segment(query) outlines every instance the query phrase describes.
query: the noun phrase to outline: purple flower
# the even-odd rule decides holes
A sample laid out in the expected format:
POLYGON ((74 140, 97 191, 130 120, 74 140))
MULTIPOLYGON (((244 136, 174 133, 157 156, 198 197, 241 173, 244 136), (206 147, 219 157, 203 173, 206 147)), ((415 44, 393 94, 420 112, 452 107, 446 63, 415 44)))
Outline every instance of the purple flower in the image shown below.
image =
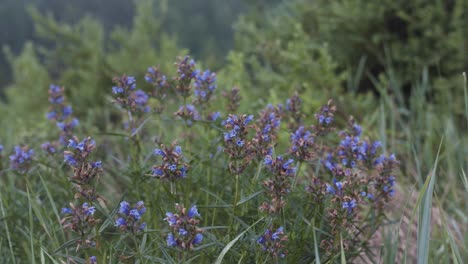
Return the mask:
POLYGON ((172 213, 171 212, 167 212, 166 214, 166 218, 163 220, 165 220, 170 224, 168 225, 172 226, 176 225, 177 221, 177 217, 172 213))
POLYGON ((73 154, 69 153, 65 153, 64 156, 64 160, 69 166, 73 166, 72 167, 77 165, 77 161, 76 160, 73 156, 73 154))
POLYGON ((271 157, 272 156, 266 156, 264 159, 264 164, 268 166, 272 166, 273 160, 271 157))
POLYGON ((98 161, 92 164, 93 169, 94 168, 101 168, 102 166, 102 162, 100 161, 98 161))
POLYGON ((177 169, 177 165, 175 164, 169 164, 168 168, 170 169, 168 170, 175 171, 177 169))
POLYGON ((128 202, 124 201, 123 200, 120 204, 119 213, 124 214, 128 216, 130 212, 130 204, 128 202))
POLYGON ((137 221, 141 219, 141 216, 139 212, 137 212, 139 211, 135 209, 131 209, 129 215, 132 216, 136 221, 137 219, 137 221))
POLYGON ((61 214, 72 214, 73 212, 73 210, 69 208, 62 208, 61 210, 61 214))
POLYGON ((119 228, 124 227, 126 227, 127 224, 125 219, 121 217, 119 218, 115 221, 115 226, 119 228))
POLYGON ((89 206, 89 204, 88 203, 84 203, 82 206, 82 210, 83 209, 85 214, 89 216, 93 215, 94 214, 96 210, 94 206, 89 206))
POLYGON ((283 227, 279 227, 276 232, 272 234, 272 239, 274 240, 278 240, 280 239, 280 235, 284 234, 283 233, 283 227))
POLYGON ((183 229, 185 228, 180 228, 179 230, 179 234, 183 236, 186 236, 188 234, 187 230, 183 229))
POLYGON ((113 94, 119 94, 124 93, 124 89, 121 87, 114 86, 113 88, 112 86, 112 90, 113 94))
POLYGON ((163 150, 159 149, 154 149, 153 153, 154 155, 158 155, 163 157, 165 156, 165 152, 163 150))
POLYGON ((247 116, 247 117, 244 121, 244 125, 248 125, 253 119, 253 115, 251 115, 247 116))
POLYGON ((188 216, 191 218, 196 217, 200 217, 200 214, 199 214, 196 206, 192 206, 189 210, 188 212, 188 216))
POLYGON ((355 208, 357 205, 356 201, 357 200, 353 199, 350 201, 344 201, 342 204, 342 208, 347 209, 348 209, 349 214, 350 213, 354 207, 355 208))
POLYGON ((201 234, 196 234, 195 239, 194 237, 193 242, 194 246, 195 244, 199 244, 202 243, 203 237, 203 235, 201 234))
POLYGON ((97 258, 95 256, 92 256, 89 258, 90 264, 97 264, 97 258))
POLYGON ((178 246, 177 245, 177 241, 172 233, 169 233, 166 240, 167 241, 167 245, 170 247, 178 246))
POLYGON ((182 148, 180 146, 176 146, 174 149, 175 152, 179 155, 183 154, 182 153, 182 148))

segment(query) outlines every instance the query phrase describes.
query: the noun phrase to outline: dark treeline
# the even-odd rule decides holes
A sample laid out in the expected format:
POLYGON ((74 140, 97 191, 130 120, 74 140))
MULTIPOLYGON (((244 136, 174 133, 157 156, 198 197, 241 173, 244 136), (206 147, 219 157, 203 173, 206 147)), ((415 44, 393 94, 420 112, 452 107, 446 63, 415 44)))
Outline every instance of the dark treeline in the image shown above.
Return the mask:
MULTIPOLYGON (((233 25, 239 14, 246 10, 246 5, 243 1, 231 0, 222 0, 218 1, 202 0, 194 1, 186 0, 157 1, 159 19, 162 24, 162 28, 168 33, 176 37, 180 47, 188 48, 194 56, 205 58, 212 61, 224 57, 227 51, 232 48, 233 38, 233 25)), ((0 46, 9 48, 14 54, 18 54, 22 49, 25 42, 30 40, 36 43, 41 41, 34 32, 34 21, 31 15, 31 8, 35 9, 44 14, 51 14, 59 23, 74 24, 84 17, 89 16, 98 19, 107 33, 111 32, 113 28, 117 26, 130 27, 135 13, 135 2, 127 0, 80 0, 73 1, 51 0, 0 0, 0 46)), ((2 51, 0 57, 0 88, 4 86, 11 81, 11 68, 5 55, 2 51)))

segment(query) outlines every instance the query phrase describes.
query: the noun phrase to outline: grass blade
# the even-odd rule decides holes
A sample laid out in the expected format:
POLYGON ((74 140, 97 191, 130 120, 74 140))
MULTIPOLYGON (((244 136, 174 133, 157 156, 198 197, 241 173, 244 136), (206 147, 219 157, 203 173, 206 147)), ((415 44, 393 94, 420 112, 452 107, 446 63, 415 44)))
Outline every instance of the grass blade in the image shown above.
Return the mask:
POLYGON ((434 165, 432 171, 430 175, 426 180, 423 191, 421 193, 418 198, 418 203, 419 205, 414 208, 419 208, 420 218, 420 222, 418 228, 418 234, 417 249, 418 254, 417 263, 420 264, 428 264, 429 254, 431 223, 432 199, 437 167, 439 159, 440 150, 442 145, 442 139, 441 141, 434 165))
POLYGON ((7 240, 8 240, 9 248, 13 263, 16 264, 16 260, 13 248, 11 237, 9 229, 7 222, 6 215, 3 203, 3 199, 1 193, 0 194, 0 208, 2 212, 2 216, 6 232, 7 240))
POLYGON ((242 232, 235 238, 226 245, 218 257, 215 263, 216 264, 221 264, 224 257, 233 245, 248 231, 254 226, 260 222, 265 218, 263 217, 257 221, 242 232))

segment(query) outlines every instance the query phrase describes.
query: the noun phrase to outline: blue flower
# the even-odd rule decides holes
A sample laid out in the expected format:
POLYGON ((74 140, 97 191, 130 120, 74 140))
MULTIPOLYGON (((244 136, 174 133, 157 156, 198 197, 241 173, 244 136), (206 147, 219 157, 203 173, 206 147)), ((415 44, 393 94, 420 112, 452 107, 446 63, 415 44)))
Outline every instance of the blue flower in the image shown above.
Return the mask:
POLYGON ((243 146, 245 142, 243 140, 239 139, 236 141, 236 145, 240 147, 242 147, 243 146))
POLYGON ((177 218, 173 213, 169 212, 166 213, 166 218, 163 220, 166 220, 168 222, 170 226, 173 226, 177 224, 177 218))
POLYGON ((273 160, 271 157, 272 156, 266 156, 264 159, 264 164, 268 166, 272 166, 273 160))
POLYGON ((126 220, 123 218, 122 217, 118 218, 115 222, 115 226, 120 228, 121 227, 123 226, 124 227, 127 225, 126 220))
POLYGON ((201 234, 197 234, 193 240, 193 243, 194 245, 202 243, 203 237, 203 235, 201 234))
POLYGON ((175 164, 169 164, 168 166, 169 170, 174 171, 177 169, 177 165, 175 164))
POLYGON ((181 174, 179 175, 183 178, 187 177, 186 176, 187 171, 188 171, 186 167, 184 166, 182 166, 179 170, 181 174))
POLYGON ((85 214, 89 216, 94 214, 96 210, 94 206, 89 206, 89 204, 88 203, 84 203, 82 206, 82 210, 83 209, 85 214))
POLYGON ((119 94, 124 93, 124 89, 121 87, 114 86, 113 88, 112 86, 112 90, 113 94, 119 94))
POLYGON ((137 212, 139 211, 135 209, 131 209, 129 215, 132 216, 136 221, 137 219, 137 221, 141 219, 141 216, 139 212, 137 212))
POLYGON ((170 247, 178 246, 177 245, 177 241, 172 233, 169 233, 166 240, 167 241, 167 245, 170 247))
POLYGON ((77 165, 77 161, 76 160, 73 156, 73 154, 67 153, 65 153, 64 156, 64 161, 70 166, 75 166, 77 165))
POLYGON ((342 208, 347 209, 348 209, 348 212, 351 212, 353 208, 354 208, 358 205, 357 204, 355 199, 350 200, 352 201, 344 201, 342 204, 342 208))
POLYGON ((287 159, 289 160, 285 162, 282 167, 284 168, 282 169, 288 169, 290 164, 291 164, 295 161, 292 159, 287 159))
POLYGON ((328 193, 332 194, 336 194, 336 193, 335 189, 331 186, 332 185, 326 184, 326 189, 328 193))
POLYGON ((136 87, 136 78, 132 76, 128 76, 127 79, 127 83, 125 83, 129 86, 130 90, 134 90, 136 87))
POLYGON ((182 228, 180 228, 178 232, 179 232, 180 235, 185 236, 188 234, 187 230, 186 230, 182 228))
POLYGON ((3 145, 0 144, 0 152, 2 152, 4 148, 3 145))
POLYGON ((141 90, 137 90, 136 92, 135 90, 134 97, 135 95, 134 101, 137 105, 141 107, 146 105, 149 98, 149 97, 145 92, 141 90))
POLYGON ((335 182, 336 188, 337 186, 338 191, 341 191, 343 184, 342 182, 337 182, 339 181, 335 182))
POLYGON ((158 176, 162 176, 164 175, 164 171, 162 169, 158 168, 154 168, 152 171, 152 174, 158 176))
POLYGON ((94 168, 101 168, 102 166, 102 162, 100 161, 98 161, 92 164, 93 169, 94 168))
POLYGON ((196 217, 200 217, 200 214, 199 214, 196 206, 192 206, 189 210, 188 212, 188 216, 191 218, 196 217))
POLYGON ((128 216, 130 212, 130 204, 128 202, 124 201, 123 200, 120 204, 119 213, 124 214, 128 216))
POLYGON ((182 148, 180 146, 176 146, 174 149, 174 150, 178 155, 182 155, 182 148))
POLYGON ((62 208, 61 210, 61 214, 72 214, 73 212, 71 208, 62 208))
POLYGON ((158 155, 164 157, 166 155, 164 151, 160 149, 154 149, 153 153, 154 155, 158 155))
POLYGON ((279 227, 276 232, 272 234, 272 239, 274 240, 278 240, 280 239, 280 235, 284 234, 283 233, 283 227, 279 227))
POLYGON ((90 264, 97 264, 97 258, 95 256, 91 256, 89 259, 90 264))
POLYGON ((247 117, 244 121, 244 125, 248 125, 253 119, 253 115, 251 115, 247 116, 247 117))

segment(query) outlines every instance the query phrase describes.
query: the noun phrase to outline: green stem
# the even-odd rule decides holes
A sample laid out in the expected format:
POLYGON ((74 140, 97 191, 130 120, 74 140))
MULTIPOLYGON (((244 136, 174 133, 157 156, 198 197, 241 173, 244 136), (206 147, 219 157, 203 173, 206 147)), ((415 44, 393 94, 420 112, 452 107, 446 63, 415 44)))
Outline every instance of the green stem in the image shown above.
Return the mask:
POLYGON ((302 165, 302 161, 299 161, 297 167, 298 165, 296 172, 294 176, 293 182, 291 190, 293 190, 295 187, 297 183, 297 179, 302 165))

